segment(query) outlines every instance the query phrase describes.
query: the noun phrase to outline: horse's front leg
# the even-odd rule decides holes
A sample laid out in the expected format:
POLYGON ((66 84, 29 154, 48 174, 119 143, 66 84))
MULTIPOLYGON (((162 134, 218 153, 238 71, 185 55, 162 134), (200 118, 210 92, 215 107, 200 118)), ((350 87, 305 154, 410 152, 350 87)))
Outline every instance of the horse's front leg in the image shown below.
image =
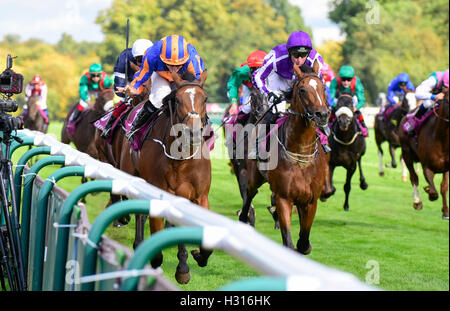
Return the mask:
POLYGON ((391 144, 389 144, 389 149, 391 157, 391 166, 392 168, 396 168, 397 167, 397 163, 395 157, 395 147, 391 144))
POLYGON ((368 187, 368 185, 363 174, 361 163, 361 158, 359 158, 358 161, 358 165, 360 177, 360 187, 362 190, 366 190, 368 187))
MULTIPOLYGON (((212 254, 213 250, 207 250, 201 247, 198 251, 197 249, 191 251, 191 253, 193 257, 196 261, 200 267, 205 267, 207 264, 209 256, 212 254)), ((209 209, 209 202, 208 195, 204 195, 199 199, 197 204, 207 209, 209 209)))
POLYGON ((442 214, 443 219, 449 220, 449 212, 447 202, 448 183, 449 179, 449 171, 448 171, 443 174, 443 179, 441 183, 441 194, 443 203, 442 214))
POLYGON ((423 204, 420 197, 418 189, 418 176, 414 168, 414 164, 412 156, 412 152, 413 152, 409 147, 407 148, 403 148, 402 146, 402 156, 410 175, 410 181, 413 187, 413 205, 414 209, 419 210, 423 209, 423 204))
POLYGON ((438 199, 439 196, 435 187, 434 180, 434 174, 428 167, 424 166, 423 167, 423 173, 426 180, 428 184, 428 186, 424 187, 424 190, 428 193, 430 202, 431 201, 434 201, 438 199))
POLYGON ((290 228, 291 230, 291 217, 293 202, 290 200, 283 198, 276 194, 276 204, 279 223, 282 237, 283 245, 284 245, 294 250, 294 246, 292 240, 291 233, 290 228))
POLYGON ((345 196, 344 209, 346 211, 350 210, 349 209, 349 196, 351 189, 351 180, 353 175, 356 170, 356 163, 352 163, 352 165, 351 166, 347 168, 346 181, 344 185, 345 196))
POLYGON ((317 207, 317 200, 313 201, 315 202, 309 204, 305 206, 297 206, 299 214, 300 220, 300 228, 299 239, 297 243, 297 251, 304 255, 308 255, 311 251, 312 247, 309 241, 310 232, 315 215, 317 207))

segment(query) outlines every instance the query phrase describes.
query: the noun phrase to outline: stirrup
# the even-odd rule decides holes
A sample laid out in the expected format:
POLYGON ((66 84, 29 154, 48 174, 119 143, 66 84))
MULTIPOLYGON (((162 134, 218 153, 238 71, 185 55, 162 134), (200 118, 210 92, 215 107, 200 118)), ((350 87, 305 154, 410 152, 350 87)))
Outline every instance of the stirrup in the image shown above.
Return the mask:
POLYGON ((323 147, 326 154, 327 154, 333 150, 329 147, 329 145, 327 144, 322 144, 323 147))

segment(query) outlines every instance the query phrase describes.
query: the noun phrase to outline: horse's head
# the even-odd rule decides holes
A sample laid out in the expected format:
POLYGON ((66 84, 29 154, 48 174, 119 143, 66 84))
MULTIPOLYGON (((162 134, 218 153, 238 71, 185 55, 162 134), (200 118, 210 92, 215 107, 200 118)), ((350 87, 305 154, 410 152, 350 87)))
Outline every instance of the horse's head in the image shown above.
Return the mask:
POLYGON ((95 108, 93 109, 99 113, 103 113, 113 107, 114 103, 113 104, 114 92, 112 89, 104 89, 98 96, 95 103, 94 107, 95 108))
POLYGON ((401 108, 402 112, 406 113, 416 108, 417 104, 417 101, 415 96, 415 92, 411 90, 407 90, 402 99, 401 108))
POLYGON ((250 101, 252 109, 252 111, 255 115, 255 116, 258 120, 262 115, 267 110, 269 106, 268 102, 267 97, 262 94, 259 90, 253 87, 251 89, 250 97, 250 101))
POLYGON ((341 131, 347 131, 352 123, 354 115, 353 110, 353 105, 354 107, 352 96, 348 94, 344 93, 345 94, 341 94, 336 105, 336 112, 335 114, 337 118, 337 123, 341 131))
POLYGON ((185 126, 184 130, 189 132, 190 136, 194 133, 200 133, 204 126, 206 126, 207 122, 206 104, 207 98, 206 92, 204 91, 203 86, 207 77, 207 73, 205 70, 198 80, 193 80, 196 78, 192 75, 183 75, 183 77, 176 73, 171 73, 176 86, 175 101, 175 105, 177 120, 177 122, 185 126))
POLYGON ((314 121, 318 127, 322 128, 327 126, 330 113, 328 107, 328 105, 325 93, 325 87, 318 75, 319 73, 319 65, 317 61, 315 61, 313 67, 312 72, 303 72, 298 66, 294 65, 294 70, 298 78, 293 89, 292 99, 289 111, 292 114, 301 116, 305 121, 309 122, 314 121))
POLYGON ((40 97, 36 95, 33 95, 29 97, 27 101, 27 107, 28 111, 27 118, 32 121, 35 121, 39 108, 39 101, 40 97))

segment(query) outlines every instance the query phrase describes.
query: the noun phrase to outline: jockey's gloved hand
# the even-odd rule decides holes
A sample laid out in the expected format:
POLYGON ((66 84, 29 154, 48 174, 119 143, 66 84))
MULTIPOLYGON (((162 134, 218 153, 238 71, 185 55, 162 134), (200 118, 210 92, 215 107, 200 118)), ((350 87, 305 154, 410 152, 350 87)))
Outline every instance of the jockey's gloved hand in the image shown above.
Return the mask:
POLYGON ((281 102, 282 100, 282 93, 278 91, 273 91, 275 92, 270 92, 268 95, 268 100, 269 104, 273 105, 273 104, 275 105, 281 102))

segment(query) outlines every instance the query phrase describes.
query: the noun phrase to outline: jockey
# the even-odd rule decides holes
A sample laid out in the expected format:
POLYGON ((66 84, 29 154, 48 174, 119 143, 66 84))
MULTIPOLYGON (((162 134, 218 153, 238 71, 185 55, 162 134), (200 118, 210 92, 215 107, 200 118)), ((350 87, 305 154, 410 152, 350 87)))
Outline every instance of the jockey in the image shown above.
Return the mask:
MULTIPOLYGON (((359 110, 364 106, 365 102, 364 86, 362 84, 359 78, 355 74, 354 68, 351 66, 345 65, 340 68, 338 77, 333 80, 330 85, 330 96, 333 100, 332 111, 330 118, 330 122, 335 118, 334 114, 338 98, 341 94, 346 93, 352 96, 354 106, 353 107, 355 114, 358 119, 359 123, 367 130, 367 127, 364 121, 363 116, 359 110)), ((366 132, 368 133, 368 129, 366 132)))
POLYGON ((326 89, 327 100, 328 102, 329 107, 331 107, 332 106, 334 102, 330 94, 330 87, 331 81, 335 78, 335 74, 328 64, 326 63, 325 62, 322 68, 322 73, 324 82, 326 89))
MULTIPOLYGON (((47 116, 47 121, 48 119, 48 113, 46 101, 47 99, 47 91, 48 89, 46 83, 41 79, 40 75, 36 74, 30 82, 26 85, 25 92, 25 103, 28 101, 31 96, 36 95, 39 97, 39 108, 42 109, 47 116)), ((24 118, 25 118, 28 112, 28 107, 26 103, 23 108, 23 114, 24 118)))
POLYGON ((116 95, 122 99, 122 100, 112 114, 101 135, 104 139, 109 137, 111 128, 115 121, 121 114, 126 109, 127 105, 121 105, 121 104, 125 98, 125 94, 118 91, 118 88, 123 88, 132 81, 134 75, 139 69, 142 63, 142 60, 145 53, 153 44, 150 40, 144 39, 137 39, 134 43, 132 47, 122 51, 117 60, 114 69, 114 90, 116 95))
POLYGON ((149 98, 137 115, 130 130, 126 135, 128 139, 132 139, 133 134, 147 121, 149 117, 161 107, 163 98, 170 94, 175 87, 171 73, 174 72, 182 74, 187 71, 191 73, 198 79, 205 69, 204 62, 193 45, 189 43, 180 35, 173 34, 166 37, 154 43, 152 47, 145 54, 139 71, 134 75, 134 79, 129 86, 118 91, 130 91, 131 96, 141 96, 151 82, 149 98))
POLYGON ((291 91, 294 84, 297 78, 293 69, 294 64, 300 67, 305 66, 312 67, 316 59, 319 64, 319 76, 322 77, 321 70, 323 63, 322 56, 315 50, 312 47, 311 39, 307 33, 302 31, 296 31, 290 35, 286 44, 281 44, 274 47, 264 59, 264 64, 257 70, 253 74, 253 85, 268 97, 268 102, 276 109, 272 109, 272 113, 267 119, 273 118, 273 112, 278 110, 285 111, 285 105, 280 105, 283 100, 281 93, 291 91))
MULTIPOLYGON (((436 102, 444 98, 444 94, 445 88, 449 88, 449 68, 444 72, 438 71, 433 73, 416 88, 415 94, 416 98, 423 101, 419 107, 414 113, 415 119, 421 119, 426 112, 433 107, 436 102)), ((406 126, 408 129, 408 134, 411 135, 414 133, 414 124, 409 124, 412 126, 406 126)))
POLYGON ((76 108, 70 117, 70 123, 76 122, 81 115, 81 113, 84 109, 89 107, 88 103, 92 94, 97 98, 100 92, 106 89, 111 88, 112 84, 112 81, 102 69, 101 64, 95 63, 90 66, 89 71, 84 74, 80 79, 79 88, 80 101, 76 108))
POLYGON ((387 91, 387 105, 384 107, 382 107, 382 112, 395 105, 399 106, 402 103, 399 103, 399 97, 405 94, 407 90, 415 90, 414 86, 410 80, 408 73, 400 73, 397 77, 392 80, 389 85, 387 91))
MULTIPOLYGON (((269 104, 273 108, 264 116, 264 121, 270 123, 274 122, 276 113, 279 111, 284 112, 286 108, 286 99, 283 99, 283 92, 290 92, 297 79, 293 68, 294 64, 300 67, 304 66, 311 67, 317 59, 319 66, 319 77, 322 78, 321 70, 324 64, 322 56, 318 52, 312 48, 312 44, 309 34, 303 31, 297 31, 291 33, 286 43, 275 46, 264 59, 263 65, 253 73, 253 85, 262 93, 267 96, 269 104)), ((324 145, 326 152, 331 151, 328 146, 324 145)), ((252 149, 249 155, 255 153, 257 149, 252 149)))
POLYGON ((250 96, 252 84, 252 76, 253 72, 262 66, 266 52, 257 50, 251 53, 247 58, 247 62, 243 64, 238 68, 233 71, 227 84, 227 93, 228 97, 231 101, 232 107, 230 110, 230 112, 237 109, 237 105, 239 97, 238 92, 240 86, 243 85, 242 98, 242 104, 239 113, 246 115, 250 114, 251 109, 250 96))

